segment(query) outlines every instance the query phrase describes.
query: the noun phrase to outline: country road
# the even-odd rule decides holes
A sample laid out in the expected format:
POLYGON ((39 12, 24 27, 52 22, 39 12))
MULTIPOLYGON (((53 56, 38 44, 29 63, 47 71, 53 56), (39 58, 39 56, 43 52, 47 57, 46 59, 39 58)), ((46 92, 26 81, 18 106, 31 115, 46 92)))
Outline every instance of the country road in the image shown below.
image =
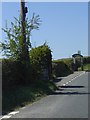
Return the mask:
POLYGON ((59 82, 56 84, 59 86, 59 90, 54 93, 53 95, 48 95, 50 96, 45 97, 31 105, 27 105, 26 107, 20 109, 17 113, 17 114, 11 116, 11 118, 88 118, 88 93, 89 95, 88 88, 88 72, 78 76, 73 79, 69 79, 67 83, 62 86, 61 87, 61 83, 59 82))

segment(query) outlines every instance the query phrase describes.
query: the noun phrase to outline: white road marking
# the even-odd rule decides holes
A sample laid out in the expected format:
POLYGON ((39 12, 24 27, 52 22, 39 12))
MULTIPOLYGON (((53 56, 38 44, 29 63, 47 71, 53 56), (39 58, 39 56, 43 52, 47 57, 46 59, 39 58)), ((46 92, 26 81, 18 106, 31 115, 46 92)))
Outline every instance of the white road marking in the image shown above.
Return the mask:
POLYGON ((71 82, 73 81, 68 81, 71 82))
POLYGON ((82 75, 83 74, 85 74, 85 70, 84 72, 77 76, 73 78, 69 81, 62 85, 65 86, 70 82, 71 82, 75 79, 82 75))
POLYGON ((19 113, 19 111, 15 111, 8 114, 9 115, 14 115, 18 113, 19 113))
POLYGON ((66 82, 67 85, 69 82, 66 82))
POLYGON ((77 78, 86 73, 84 72, 79 75, 71 79, 72 81, 77 78))
POLYGON ((63 84, 64 87, 66 84, 63 84))
POLYGON ((2 119, 7 119, 11 117, 11 115, 6 115, 1 118, 2 119))
POLYGON ((20 112, 19 111, 15 111, 10 113, 9 114, 2 117, 1 119, 7 119, 11 117, 11 116, 16 114, 20 112))

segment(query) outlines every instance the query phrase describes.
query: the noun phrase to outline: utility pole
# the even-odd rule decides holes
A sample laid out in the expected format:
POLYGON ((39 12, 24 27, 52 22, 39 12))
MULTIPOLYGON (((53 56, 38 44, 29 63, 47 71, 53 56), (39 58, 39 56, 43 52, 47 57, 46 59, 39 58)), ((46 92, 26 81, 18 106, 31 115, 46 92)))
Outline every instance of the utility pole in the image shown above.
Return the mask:
POLYGON ((28 11, 27 12, 27 7, 25 7, 25 1, 23 0, 21 0, 21 28, 22 32, 21 30, 22 34, 22 38, 21 42, 22 48, 22 56, 21 54, 22 58, 21 56, 22 60, 28 61, 29 57, 28 48, 28 46, 26 42, 26 34, 25 27, 26 29, 25 22, 26 14, 28 11))
POLYGON ((28 81, 27 82, 28 78, 29 72, 30 67, 29 69, 30 65, 29 67, 30 63, 29 53, 28 46, 26 40, 26 25, 25 21, 26 23, 25 19, 26 21, 25 17, 26 19, 27 7, 25 7, 25 1, 23 0, 21 0, 20 4, 21 8, 21 12, 20 10, 21 14, 21 28, 22 38, 20 42, 21 42, 21 57, 20 55, 22 66, 23 64, 23 68, 21 69, 23 69, 23 73, 22 73, 24 77, 24 80, 27 79, 26 81, 23 81, 27 83, 28 81))

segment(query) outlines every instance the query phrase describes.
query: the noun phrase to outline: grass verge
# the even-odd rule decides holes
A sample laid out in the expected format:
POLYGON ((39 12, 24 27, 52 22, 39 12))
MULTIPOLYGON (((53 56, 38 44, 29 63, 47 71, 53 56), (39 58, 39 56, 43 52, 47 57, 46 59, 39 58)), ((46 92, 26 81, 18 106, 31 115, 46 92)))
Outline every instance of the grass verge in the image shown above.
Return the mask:
MULTIPOLYGON (((90 71, 90 64, 85 64, 83 67, 85 71, 90 71)), ((81 66, 80 68, 77 70, 81 70, 81 66)))
POLYGON ((7 90, 4 90, 2 94, 2 110, 3 114, 6 114, 10 112, 15 110, 16 109, 20 107, 22 107, 28 104, 32 103, 45 96, 49 94, 53 94, 51 93, 58 88, 56 86, 53 82, 49 81, 40 81, 36 83, 37 84, 26 86, 14 86, 14 87, 7 90))
POLYGON ((90 64, 86 64, 85 66, 84 64, 84 70, 89 71, 90 71, 90 64))

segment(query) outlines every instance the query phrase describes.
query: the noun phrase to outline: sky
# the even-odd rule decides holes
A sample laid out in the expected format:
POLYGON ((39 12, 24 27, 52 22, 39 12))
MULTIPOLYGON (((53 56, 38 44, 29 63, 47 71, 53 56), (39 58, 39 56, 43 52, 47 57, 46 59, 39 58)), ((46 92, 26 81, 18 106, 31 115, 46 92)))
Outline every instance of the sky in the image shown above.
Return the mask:
MULTIPOLYGON (((26 5, 28 7, 28 11, 27 16, 29 19, 31 18, 33 13, 40 16, 40 18, 42 21, 39 30, 35 30, 32 32, 31 41, 33 47, 36 47, 43 44, 46 41, 52 51, 53 59, 58 59, 70 57, 73 55, 71 54, 77 53, 79 49, 80 50, 82 55, 87 56, 88 54, 88 3, 86 2, 27 2, 26 5)), ((14 17, 17 17, 18 19, 20 12, 20 3, 18 2, 3 2, 2 5, 2 26, 4 29, 6 20, 7 20, 8 26, 9 28, 11 22, 14 22, 14 17)), ((6 39, 5 38, 5 36, 3 32, 2 33, 2 40, 6 39)), ((1 35, 0 37, 1 39, 1 35)))

